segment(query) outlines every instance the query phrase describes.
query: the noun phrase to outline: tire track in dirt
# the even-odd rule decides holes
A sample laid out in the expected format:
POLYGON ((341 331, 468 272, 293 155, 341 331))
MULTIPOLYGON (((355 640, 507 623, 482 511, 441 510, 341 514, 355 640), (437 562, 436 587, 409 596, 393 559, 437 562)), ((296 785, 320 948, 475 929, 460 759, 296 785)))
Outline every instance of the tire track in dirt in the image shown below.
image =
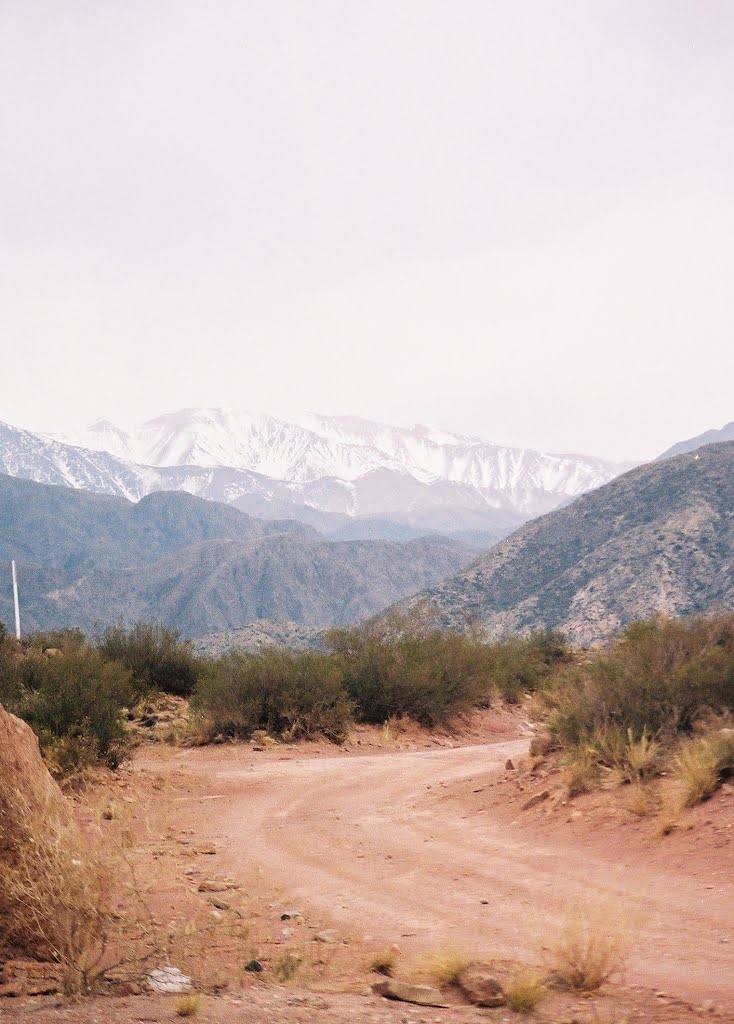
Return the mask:
POLYGON ((690 999, 713 998, 734 1004, 734 887, 728 879, 710 891, 697 876, 650 867, 641 856, 613 846, 592 855, 574 848, 574 839, 548 841, 541 830, 520 836, 485 813, 470 812, 457 801, 444 799, 454 785, 502 768, 506 759, 523 755, 527 739, 476 746, 355 756, 263 758, 228 755, 227 749, 185 751, 166 764, 196 776, 219 801, 193 798, 186 805, 187 822, 200 839, 221 843, 232 871, 250 872, 256 864, 266 885, 281 888, 293 903, 349 933, 416 949, 448 946, 486 956, 533 959, 571 909, 624 918, 631 943, 626 982, 664 989, 690 999))

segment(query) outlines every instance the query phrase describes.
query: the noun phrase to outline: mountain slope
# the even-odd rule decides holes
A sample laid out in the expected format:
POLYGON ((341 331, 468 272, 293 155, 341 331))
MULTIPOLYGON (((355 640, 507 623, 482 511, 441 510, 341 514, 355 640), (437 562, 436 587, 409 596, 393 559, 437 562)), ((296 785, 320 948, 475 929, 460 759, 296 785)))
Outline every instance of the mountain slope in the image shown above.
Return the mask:
MULTIPOLYGON (((187 635, 232 629, 261 618, 293 621, 319 627, 346 622, 375 612, 458 569, 471 558, 471 548, 443 538, 424 538, 407 543, 363 541, 328 543, 302 523, 256 521, 233 508, 179 493, 155 493, 134 504, 122 499, 0 476, 0 565, 18 561, 24 630, 78 625, 86 630, 115 621, 155 620, 180 629, 187 635)), ((0 587, 0 621, 13 621, 9 581, 0 587)))
POLYGON ((734 440, 734 420, 721 428, 709 430, 695 437, 677 443, 658 456, 658 461, 696 450, 701 447, 710 444, 734 440))
POLYGON ((120 498, 77 491, 64 487, 43 485, 0 475, 0 561, 27 559, 51 569, 76 569, 99 564, 118 567, 141 566, 176 553, 203 541, 222 540, 254 541, 268 536, 292 533, 305 537, 318 535, 305 525, 290 521, 263 522, 229 506, 203 500, 184 493, 158 492, 147 496, 135 504, 120 498))
POLYGON ((734 608, 734 442, 727 442, 636 469, 565 507, 533 521, 485 553, 463 571, 421 594, 435 604, 445 624, 461 627, 469 619, 481 624, 492 635, 547 627, 565 630, 575 643, 590 644, 601 641, 631 621, 659 612, 678 615, 706 612, 716 608, 734 608))

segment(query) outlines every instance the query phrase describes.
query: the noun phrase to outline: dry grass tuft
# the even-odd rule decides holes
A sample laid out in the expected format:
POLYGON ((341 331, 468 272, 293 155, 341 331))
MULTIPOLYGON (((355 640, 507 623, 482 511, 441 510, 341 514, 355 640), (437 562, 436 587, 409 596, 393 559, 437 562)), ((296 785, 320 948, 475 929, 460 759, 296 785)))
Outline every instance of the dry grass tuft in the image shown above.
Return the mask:
POLYGON ((715 792, 719 780, 716 760, 708 743, 698 738, 682 746, 675 760, 675 774, 680 787, 680 804, 682 808, 692 807, 706 800, 715 792))
POLYGON ((305 961, 305 956, 288 952, 281 958, 275 966, 275 974, 279 981, 284 982, 292 980, 298 973, 302 967, 305 961))
POLYGON ((416 980, 430 981, 439 987, 455 984, 459 976, 471 961, 471 957, 459 951, 451 949, 446 949, 427 954, 415 963, 412 974, 416 980))
POLYGON ((115 914, 111 896, 115 890, 115 868, 111 856, 105 851, 101 833, 92 830, 82 833, 76 825, 68 808, 60 804, 31 803, 5 779, 0 779, 5 820, 2 824, 13 837, 11 854, 0 875, 0 940, 13 945, 30 955, 49 958, 61 966, 66 994, 89 994, 98 978, 112 965, 105 958, 115 914))
POLYGON ((651 813, 655 807, 655 800, 642 784, 636 783, 631 787, 627 802, 627 809, 634 815, 638 817, 644 817, 651 813))
POLYGON ((691 740, 681 747, 675 761, 675 772, 680 788, 680 804, 682 808, 692 807, 710 798, 724 779, 734 772, 734 736, 726 730, 722 730, 717 733, 691 740))
POLYGON ((533 1010, 545 996, 547 992, 541 975, 534 971, 525 969, 517 972, 504 989, 508 1008, 516 1012, 527 1013, 533 1010))
POLYGON ((368 966, 370 970, 388 977, 393 977, 400 957, 399 951, 391 948, 379 951, 369 961, 368 966))
POLYGON ((680 827, 682 806, 680 800, 674 800, 666 799, 662 805, 660 815, 657 821, 656 834, 659 836, 668 836, 680 827))
POLYGON ((563 774, 563 780, 566 788, 567 796, 571 799, 591 791, 596 787, 599 777, 599 767, 591 750, 583 747, 578 747, 569 754, 567 761, 567 766, 563 774))
POLYGON ((661 747, 660 743, 652 739, 645 728, 639 739, 635 739, 632 730, 628 728, 627 737, 628 737, 624 752, 624 762, 623 769, 628 781, 633 782, 640 782, 652 776, 657 771, 659 764, 661 747))
POLYGON ((600 911, 583 919, 579 913, 572 913, 557 939, 548 944, 550 970, 572 990, 580 992, 592 992, 598 989, 623 967, 627 945, 621 927, 614 922, 613 914, 600 911))
POLYGON ((200 1004, 200 995, 197 993, 190 993, 181 996, 176 1002, 175 1007, 175 1012, 178 1017, 187 1017, 195 1015, 198 1011, 200 1004))

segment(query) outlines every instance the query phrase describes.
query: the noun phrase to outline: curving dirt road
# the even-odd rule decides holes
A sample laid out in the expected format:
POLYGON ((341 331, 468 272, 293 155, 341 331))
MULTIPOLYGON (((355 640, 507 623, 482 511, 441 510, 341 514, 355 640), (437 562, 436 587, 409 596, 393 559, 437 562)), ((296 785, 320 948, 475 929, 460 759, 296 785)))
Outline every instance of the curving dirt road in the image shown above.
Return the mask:
POLYGON ((626 983, 662 989, 691 1000, 710 998, 734 1007, 734 878, 706 875, 694 861, 690 871, 653 866, 642 856, 624 849, 577 847, 572 836, 547 839, 540 824, 534 834, 500 823, 485 809, 478 811, 451 796, 458 783, 466 793, 466 780, 481 778, 525 752, 527 739, 476 746, 355 756, 279 756, 276 750, 257 755, 242 747, 197 749, 152 757, 156 771, 178 769, 198 781, 191 795, 181 796, 182 816, 200 839, 220 843, 232 871, 250 872, 255 863, 268 883, 282 889, 295 906, 329 920, 343 931, 410 948, 452 947, 484 955, 532 960, 570 912, 623 918, 630 943, 626 983))

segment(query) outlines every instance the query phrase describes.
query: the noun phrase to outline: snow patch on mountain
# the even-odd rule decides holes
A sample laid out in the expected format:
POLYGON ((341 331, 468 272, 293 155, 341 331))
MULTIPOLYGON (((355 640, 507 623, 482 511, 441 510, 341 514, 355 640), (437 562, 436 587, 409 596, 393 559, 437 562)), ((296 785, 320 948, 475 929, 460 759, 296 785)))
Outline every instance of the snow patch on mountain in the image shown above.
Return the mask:
MULTIPOLYGON (((128 432, 104 419, 94 424, 74 443, 86 449, 100 449, 128 462, 155 467, 226 467, 278 480, 299 492, 310 489, 331 494, 316 506, 349 514, 364 514, 365 477, 380 471, 386 488, 385 503, 395 504, 388 491, 409 492, 414 482, 431 489, 441 483, 457 485, 455 498, 466 501, 468 487, 473 500, 497 509, 510 509, 525 517, 541 514, 568 499, 603 484, 630 467, 583 455, 560 455, 504 446, 424 425, 402 428, 354 416, 335 416, 311 413, 285 419, 263 413, 214 408, 184 410, 154 418, 128 432)), ((374 480, 369 480, 369 514, 381 514, 375 510, 374 480)))

